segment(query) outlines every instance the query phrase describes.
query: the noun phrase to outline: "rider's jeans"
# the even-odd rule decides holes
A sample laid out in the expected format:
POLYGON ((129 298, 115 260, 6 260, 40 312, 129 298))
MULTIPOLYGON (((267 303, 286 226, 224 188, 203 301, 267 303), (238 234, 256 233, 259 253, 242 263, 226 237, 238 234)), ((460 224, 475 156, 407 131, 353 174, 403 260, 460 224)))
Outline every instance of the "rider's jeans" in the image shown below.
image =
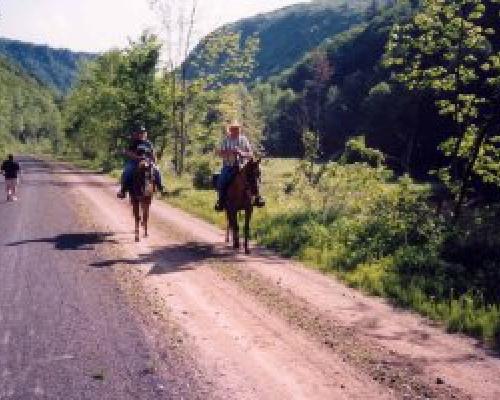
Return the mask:
POLYGON ((218 179, 217 186, 219 194, 219 198, 223 198, 223 193, 233 178, 234 174, 234 167, 230 166, 223 166, 223 167, 220 174, 218 179))
POLYGON ((138 163, 134 160, 128 159, 125 163, 124 169, 122 175, 122 179, 121 179, 124 189, 129 190, 132 185, 133 174, 135 169, 138 163))
MULTIPOLYGON (((122 183, 125 189, 129 190, 132 185, 133 175, 137 165, 137 161, 133 160, 127 160, 125 164, 124 170, 122 176, 122 183)), ((156 183, 159 188, 163 187, 162 177, 159 168, 155 165, 153 169, 156 183)))

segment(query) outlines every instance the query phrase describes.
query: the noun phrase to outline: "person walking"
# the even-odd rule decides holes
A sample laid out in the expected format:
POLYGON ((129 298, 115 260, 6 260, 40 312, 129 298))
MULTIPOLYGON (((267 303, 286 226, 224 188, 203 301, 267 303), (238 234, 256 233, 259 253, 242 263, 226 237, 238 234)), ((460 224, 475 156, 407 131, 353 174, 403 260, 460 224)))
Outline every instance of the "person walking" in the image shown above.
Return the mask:
POLYGON ((18 176, 20 171, 20 167, 18 163, 14 161, 14 156, 11 154, 9 154, 7 159, 2 164, 0 170, 5 177, 5 185, 7 197, 7 201, 17 201, 17 192, 18 176))

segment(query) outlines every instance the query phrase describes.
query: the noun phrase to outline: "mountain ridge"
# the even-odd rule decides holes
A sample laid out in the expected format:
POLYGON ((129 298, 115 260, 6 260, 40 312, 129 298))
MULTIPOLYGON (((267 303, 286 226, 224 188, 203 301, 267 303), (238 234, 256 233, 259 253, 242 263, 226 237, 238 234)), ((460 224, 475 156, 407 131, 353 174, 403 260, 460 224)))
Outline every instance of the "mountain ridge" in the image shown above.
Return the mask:
POLYGON ((98 53, 76 52, 68 49, 60 48, 54 48, 47 45, 36 44, 15 39, 0 37, 0 54, 10 61, 18 66, 28 74, 34 76, 45 85, 55 90, 59 93, 64 94, 68 92, 74 83, 77 77, 80 63, 94 59, 98 53))
MULTIPOLYGON (((260 41, 260 48, 256 56, 256 67, 249 81, 264 80, 278 74, 297 63, 306 53, 315 48, 327 39, 352 27, 366 20, 369 8, 374 4, 381 8, 388 4, 388 0, 381 0, 374 3, 373 0, 317 0, 309 3, 301 3, 290 5, 274 11, 262 13, 227 24, 214 31, 210 35, 224 34, 222 32, 240 32, 242 42, 252 35, 257 35, 260 41)), ((198 77, 198 71, 204 68, 198 68, 193 61, 203 48, 203 41, 193 50, 187 60, 189 78, 198 77)))

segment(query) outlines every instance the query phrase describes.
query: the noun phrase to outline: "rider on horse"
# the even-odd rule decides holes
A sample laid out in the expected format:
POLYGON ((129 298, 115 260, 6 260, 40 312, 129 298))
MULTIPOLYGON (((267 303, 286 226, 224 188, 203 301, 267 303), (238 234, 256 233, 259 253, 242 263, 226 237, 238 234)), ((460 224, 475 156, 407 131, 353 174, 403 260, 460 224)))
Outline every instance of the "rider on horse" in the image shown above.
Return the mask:
MULTIPOLYGON (((133 130, 131 144, 123 154, 128 157, 121 179, 121 188, 117 195, 117 197, 122 199, 126 197, 126 192, 131 190, 132 182, 134 173, 140 160, 146 158, 150 160, 154 163, 155 161, 155 155, 153 145, 147 138, 147 132, 143 125, 133 130)), ((164 189, 163 187, 161 174, 158 167, 154 164, 154 171, 155 185, 162 193, 164 189)))
MULTIPOLYGON (((248 159, 253 158, 253 151, 249 141, 246 136, 241 133, 241 126, 237 121, 233 121, 229 126, 227 136, 224 138, 220 147, 217 151, 217 155, 223 159, 223 166, 217 182, 217 186, 219 197, 214 209, 217 211, 223 211, 225 206, 226 191, 238 170, 241 165, 248 159)), ((258 192, 255 195, 254 205, 258 207, 262 207, 266 204, 258 192)))

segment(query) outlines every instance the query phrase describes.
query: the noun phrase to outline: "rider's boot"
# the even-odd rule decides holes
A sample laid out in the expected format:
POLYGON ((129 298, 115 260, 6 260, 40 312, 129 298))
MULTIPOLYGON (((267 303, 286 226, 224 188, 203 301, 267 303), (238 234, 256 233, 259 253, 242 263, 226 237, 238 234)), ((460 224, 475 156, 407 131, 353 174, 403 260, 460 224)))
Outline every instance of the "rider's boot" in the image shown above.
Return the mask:
POLYGON ((254 200, 254 206, 260 208, 264 207, 266 203, 265 202, 264 198, 260 195, 257 195, 254 200))
POLYGON ((214 208, 216 212, 222 212, 224 210, 224 206, 225 200, 223 197, 224 196, 219 196, 218 200, 214 208))
POLYGON ((122 186, 120 190, 117 194, 117 197, 120 199, 125 199, 126 197, 126 190, 124 186, 122 186))

